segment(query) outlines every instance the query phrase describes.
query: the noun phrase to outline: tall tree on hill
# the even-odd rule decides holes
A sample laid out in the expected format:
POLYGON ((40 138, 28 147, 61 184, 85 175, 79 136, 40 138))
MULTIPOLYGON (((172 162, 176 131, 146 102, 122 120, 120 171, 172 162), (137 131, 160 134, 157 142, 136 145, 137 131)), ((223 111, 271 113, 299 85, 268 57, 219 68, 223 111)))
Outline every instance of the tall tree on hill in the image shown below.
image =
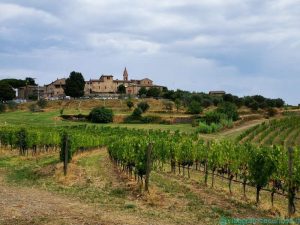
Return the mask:
POLYGON ((73 71, 72 73, 71 71, 69 78, 66 79, 66 83, 64 91, 66 95, 72 97, 76 98, 81 97, 84 95, 84 91, 85 81, 81 73, 73 71))
POLYGON ((118 86, 117 91, 119 94, 126 94, 126 87, 122 84, 118 86))
POLYGON ((3 82, 1 82, 0 85, 0 102, 12 100, 14 97, 15 99, 15 92, 12 87, 12 86, 7 83, 3 82))

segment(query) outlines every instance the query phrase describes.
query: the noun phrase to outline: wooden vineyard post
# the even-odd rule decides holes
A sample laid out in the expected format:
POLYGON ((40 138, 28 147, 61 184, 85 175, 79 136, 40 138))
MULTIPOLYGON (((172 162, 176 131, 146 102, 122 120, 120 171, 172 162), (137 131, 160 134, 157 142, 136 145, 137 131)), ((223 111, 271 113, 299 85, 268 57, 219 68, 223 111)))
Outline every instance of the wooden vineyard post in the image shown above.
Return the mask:
POLYGON ((294 214, 295 210, 294 200, 295 198, 295 193, 293 182, 293 149, 294 148, 290 147, 288 149, 288 216, 289 218, 294 214))
POLYGON ((68 147, 69 149, 68 142, 68 136, 69 135, 65 134, 63 140, 63 146, 64 152, 61 154, 64 154, 64 173, 65 177, 67 175, 68 159, 69 155, 68 157, 68 147))
POLYGON ((147 151, 147 158, 146 171, 145 186, 145 191, 148 192, 149 192, 149 183, 151 168, 152 161, 151 158, 153 145, 151 142, 148 146, 147 151))

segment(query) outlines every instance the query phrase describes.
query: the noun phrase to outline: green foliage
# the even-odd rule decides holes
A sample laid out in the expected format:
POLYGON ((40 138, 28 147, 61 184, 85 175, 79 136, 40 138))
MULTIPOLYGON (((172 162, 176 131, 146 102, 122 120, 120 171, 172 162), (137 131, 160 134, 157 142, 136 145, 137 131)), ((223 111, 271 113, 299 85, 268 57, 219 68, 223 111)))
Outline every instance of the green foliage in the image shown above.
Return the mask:
POLYGON ((96 107, 91 111, 89 115, 89 119, 94 123, 109 123, 113 121, 113 111, 110 109, 103 107, 96 107))
POLYGON ((3 82, 1 82, 0 85, 0 101, 2 101, 0 102, 7 101, 11 100, 15 98, 15 92, 12 87, 12 86, 7 83, 3 82))
POLYGON ((225 119, 225 120, 227 119, 227 115, 226 114, 215 111, 210 111, 206 113, 205 114, 205 119, 204 117, 205 122, 209 125, 212 123, 220 123, 221 121, 221 120, 225 119))
POLYGON ((161 117, 157 116, 143 116, 145 117, 141 117, 140 121, 142 122, 140 123, 158 123, 162 122, 162 121, 161 117))
POLYGON ((141 97, 143 97, 147 95, 147 89, 145 87, 141 87, 138 92, 138 95, 141 97))
POLYGON ((44 108, 47 106, 47 100, 45 99, 40 99, 37 103, 38 106, 43 109, 44 108))
POLYGON ((257 204, 259 201, 259 193, 261 189, 267 185, 270 179, 270 178, 275 171, 275 164, 273 160, 272 159, 271 153, 269 148, 261 148, 260 151, 255 151, 250 155, 249 166, 249 178, 252 183, 256 186, 257 192, 257 204))
POLYGON ((127 99, 126 105, 127 103, 127 107, 131 110, 131 109, 134 105, 133 101, 130 99, 128 101, 127 99))
POLYGON ((7 104, 8 108, 13 111, 17 109, 18 108, 18 104, 14 101, 8 101, 7 104))
POLYGON ((143 111, 140 107, 136 107, 138 108, 135 108, 131 116, 133 119, 141 119, 143 111))
POLYGON ((118 86, 117 91, 119 94, 126 94, 126 87, 122 84, 118 86))
POLYGON ((81 73, 73 71, 72 73, 71 71, 69 78, 66 79, 65 92, 66 95, 75 98, 82 97, 84 94, 85 81, 81 73))
POLYGON ((136 106, 139 108, 143 111, 143 113, 147 111, 150 107, 148 103, 146 102, 141 102, 136 106))
POLYGON ((159 88, 155 87, 150 87, 152 88, 149 88, 146 94, 147 97, 152 97, 156 98, 160 96, 161 94, 161 90, 159 88))
POLYGON ((14 88, 18 88, 23 87, 27 85, 31 85, 35 86, 38 84, 36 84, 34 79, 29 77, 26 77, 25 80, 17 79, 6 79, 0 80, 0 83, 5 83, 10 85, 10 86, 14 88))
POLYGON ((1 113, 5 112, 6 108, 5 103, 4 105, 1 101, 0 103, 0 113, 1 113))
POLYGON ((188 113, 193 114, 198 114, 202 112, 203 110, 203 108, 202 108, 200 103, 196 101, 192 101, 188 106, 188 113))
POLYGON ((202 133, 209 134, 214 133, 219 131, 224 127, 220 124, 216 123, 212 122, 213 123, 208 124, 204 122, 199 122, 199 127, 198 125, 197 131, 198 133, 202 133))
POLYGON ((232 103, 228 102, 224 102, 219 105, 217 109, 217 113, 225 114, 226 115, 228 119, 233 119, 231 120, 235 121, 239 119, 239 117, 236 105, 235 105, 232 103))

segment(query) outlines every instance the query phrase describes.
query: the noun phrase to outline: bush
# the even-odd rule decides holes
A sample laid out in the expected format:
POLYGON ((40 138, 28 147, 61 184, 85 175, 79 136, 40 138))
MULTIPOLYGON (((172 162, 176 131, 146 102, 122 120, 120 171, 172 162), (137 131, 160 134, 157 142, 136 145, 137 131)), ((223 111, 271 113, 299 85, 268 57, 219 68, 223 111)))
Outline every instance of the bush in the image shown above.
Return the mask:
POLYGON ((5 111, 6 107, 5 106, 1 101, 0 104, 0 113, 6 112, 5 111))
POLYGON ((200 122, 199 125, 198 129, 197 127, 197 131, 198 133, 202 133, 209 134, 214 133, 222 129, 224 127, 220 124, 212 123, 209 125, 204 122, 200 122))
POLYGON ((38 99, 37 105, 41 108, 43 109, 44 108, 47 106, 47 101, 44 99, 40 99, 39 101, 38 99))
POLYGON ((232 119, 234 121, 238 120, 239 116, 238 114, 237 107, 235 104, 228 102, 224 102, 222 103, 218 106, 217 111, 219 113, 225 114, 226 115, 228 119, 232 119))
POLYGON ((18 107, 17 103, 13 101, 9 101, 7 104, 8 108, 13 111, 14 109, 15 111, 18 107))
POLYGON ((267 116, 270 117, 275 117, 273 116, 277 115, 277 113, 278 113, 276 109, 270 107, 270 108, 267 109, 267 116))
POLYGON ((103 107, 95 107, 90 113, 88 118, 94 123, 106 123, 113 122, 113 111, 110 109, 103 107))
POLYGON ((129 109, 130 109, 134 106, 134 102, 133 104, 132 100, 129 99, 126 103, 129 109))
POLYGON ((203 110, 200 103, 196 101, 192 101, 188 106, 188 113, 193 114, 198 114, 202 112, 203 110))
POLYGON ((138 107, 136 108, 135 108, 131 116, 132 118, 136 119, 140 119, 142 116, 143 111, 142 110, 142 109, 138 107))
POLYGON ((28 106, 28 109, 32 112, 41 112, 42 111, 38 105, 36 104, 32 104, 28 106))
POLYGON ((146 102, 141 102, 137 105, 138 107, 139 108, 143 111, 141 112, 146 112, 150 107, 148 103, 146 102))
POLYGON ((162 121, 161 117, 157 116, 145 116, 141 118, 141 122, 144 123, 161 123, 162 121))
POLYGON ((212 123, 219 123, 222 121, 220 120, 225 120, 227 119, 227 115, 223 113, 221 113, 214 111, 210 111, 205 114, 205 121, 209 126, 212 123))

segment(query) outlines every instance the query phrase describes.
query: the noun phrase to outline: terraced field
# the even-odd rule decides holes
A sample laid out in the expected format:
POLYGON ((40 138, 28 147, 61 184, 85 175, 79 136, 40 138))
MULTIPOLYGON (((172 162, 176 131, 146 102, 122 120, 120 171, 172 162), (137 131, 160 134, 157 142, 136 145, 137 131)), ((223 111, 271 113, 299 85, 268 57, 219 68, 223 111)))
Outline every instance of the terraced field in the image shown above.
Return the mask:
POLYGON ((261 145, 267 146, 276 144, 286 146, 300 146, 300 116, 285 117, 287 118, 271 120, 255 126, 247 130, 238 137, 238 141, 242 143, 249 142, 261 145))

